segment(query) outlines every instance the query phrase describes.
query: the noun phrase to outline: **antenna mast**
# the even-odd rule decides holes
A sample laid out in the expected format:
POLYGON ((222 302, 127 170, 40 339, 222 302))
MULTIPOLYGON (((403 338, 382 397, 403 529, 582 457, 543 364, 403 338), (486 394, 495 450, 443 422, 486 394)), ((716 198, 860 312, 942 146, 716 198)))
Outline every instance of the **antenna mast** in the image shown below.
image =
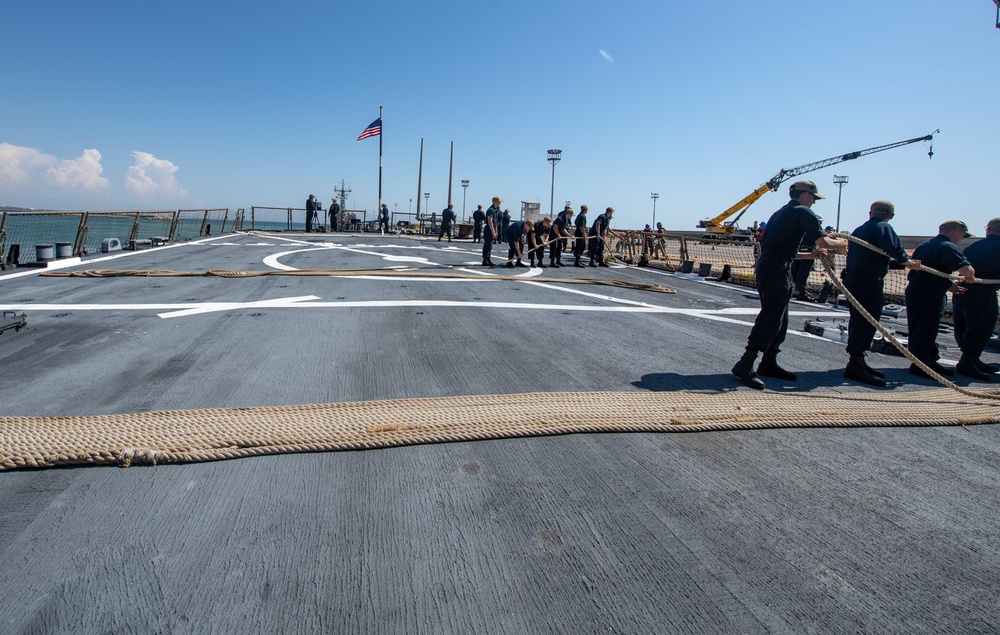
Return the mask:
POLYGON ((340 188, 335 190, 339 195, 341 207, 342 210, 348 210, 347 201, 347 194, 351 192, 352 190, 346 187, 343 178, 341 182, 340 188))

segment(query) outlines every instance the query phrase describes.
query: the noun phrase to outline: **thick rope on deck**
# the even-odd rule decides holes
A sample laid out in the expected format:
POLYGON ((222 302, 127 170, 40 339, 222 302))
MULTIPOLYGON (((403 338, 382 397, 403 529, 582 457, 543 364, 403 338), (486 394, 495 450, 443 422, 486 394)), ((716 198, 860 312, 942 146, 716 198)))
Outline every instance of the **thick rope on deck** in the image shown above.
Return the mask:
POLYGON ((418 444, 599 432, 694 432, 799 427, 947 426, 998 423, 1000 410, 988 400, 962 398, 946 388, 927 391, 887 393, 860 392, 779 394, 738 391, 721 393, 629 392, 533 393, 513 395, 474 396, 272 407, 189 410, 98 416, 45 417, 0 417, 0 470, 76 465, 130 465, 195 462, 288 453, 385 448, 418 444))
POLYGON ((115 277, 199 277, 244 278, 271 276, 310 276, 343 277, 369 276, 382 277, 408 277, 454 279, 485 281, 503 280, 508 281, 557 283, 562 284, 595 285, 638 290, 669 294, 675 294, 676 290, 654 283, 645 283, 599 278, 549 278, 537 279, 508 275, 493 275, 487 276, 449 271, 443 271, 437 267, 415 270, 360 269, 322 270, 276 270, 242 271, 213 270, 197 271, 149 270, 112 270, 52 271, 41 272, 40 276, 51 277, 100 278, 115 277))

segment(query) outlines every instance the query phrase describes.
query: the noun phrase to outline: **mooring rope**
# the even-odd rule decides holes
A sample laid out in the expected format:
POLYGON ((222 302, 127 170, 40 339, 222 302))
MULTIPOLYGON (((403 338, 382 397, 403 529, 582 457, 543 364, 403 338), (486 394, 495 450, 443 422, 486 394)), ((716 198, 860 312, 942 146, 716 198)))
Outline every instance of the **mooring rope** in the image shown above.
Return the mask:
POLYGON ((766 393, 754 391, 700 392, 665 391, 546 393, 468 396, 289 406, 149 412, 115 415, 48 417, 0 417, 0 471, 68 465, 132 465, 205 461, 289 453, 371 449, 420 444, 585 433, 650 432, 654 433, 753 430, 783 428, 925 426, 965 426, 1000 423, 1000 412, 992 402, 958 396, 950 390, 935 389, 926 391, 887 393, 860 392, 766 393))
MULTIPOLYGON (((180 271, 155 269, 147 270, 120 270, 48 271, 39 274, 48 277, 96 278, 123 277, 216 277, 232 279, 271 276, 312 276, 345 277, 370 276, 383 277, 424 277, 486 281, 503 281, 537 282, 535 279, 509 275, 495 275, 485 276, 442 271, 437 266, 417 271, 408 270, 364 269, 322 270, 313 269, 293 270, 231 271, 226 270, 180 271)), ((546 278, 543 282, 583 285, 596 285, 669 294, 675 294, 676 290, 654 283, 646 283, 599 278, 564 278, 552 279, 546 278)))

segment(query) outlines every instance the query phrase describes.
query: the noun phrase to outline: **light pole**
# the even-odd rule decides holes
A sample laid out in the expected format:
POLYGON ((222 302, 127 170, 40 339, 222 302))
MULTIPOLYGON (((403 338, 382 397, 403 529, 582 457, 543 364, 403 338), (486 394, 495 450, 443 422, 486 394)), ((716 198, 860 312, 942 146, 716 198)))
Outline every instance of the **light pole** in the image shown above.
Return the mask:
POLYGON ((656 202, 659 197, 659 193, 651 192, 651 197, 653 201, 653 214, 652 218, 653 226, 655 229, 656 217, 656 202))
POLYGON ((463 189, 463 222, 465 221, 466 215, 466 195, 467 189, 469 185, 469 180, 463 179, 461 182, 463 189))
POLYGON ((847 176, 842 176, 834 175, 833 181, 838 187, 838 201, 836 223, 835 231, 839 233, 839 228, 841 204, 842 186, 848 183, 849 179, 847 176))
POLYGON ((556 163, 560 162, 561 156, 561 149, 549 149, 547 153, 547 159, 552 165, 552 179, 550 205, 550 217, 554 215, 554 176, 556 163))
POLYGON ((409 200, 409 204, 408 213, 412 214, 412 197, 410 197, 409 200))
POLYGON ((426 192, 424 193, 425 201, 425 214, 429 214, 429 201, 430 193, 426 192))

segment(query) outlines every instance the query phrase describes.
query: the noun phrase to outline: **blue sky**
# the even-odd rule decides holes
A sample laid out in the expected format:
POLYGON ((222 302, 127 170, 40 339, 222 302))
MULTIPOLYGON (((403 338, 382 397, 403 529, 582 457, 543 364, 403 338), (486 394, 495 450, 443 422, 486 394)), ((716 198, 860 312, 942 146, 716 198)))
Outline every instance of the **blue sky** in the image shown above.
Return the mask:
MULTIPOLYGON (((897 203, 895 225, 901 234, 934 235, 939 221, 965 218, 975 232, 1000 211, 996 172, 1000 135, 997 9, 990 0, 791 2, 633 2, 488 0, 411 2, 195 1, 150 2, 38 0, 13 3, 4 10, 6 54, 0 66, 0 205, 63 209, 158 209, 303 205, 310 192, 329 202, 342 178, 351 189, 349 208, 375 210, 378 200, 378 138, 354 141, 384 106, 383 198, 392 210, 416 209, 419 143, 425 139, 423 187, 435 212, 447 203, 449 144, 455 141, 454 203, 462 215, 461 179, 469 179, 466 213, 498 194, 517 216, 522 200, 538 201, 548 211, 552 175, 546 149, 564 151, 555 173, 555 201, 618 210, 615 226, 640 228, 652 219, 651 192, 658 192, 657 219, 671 229, 694 230, 698 220, 720 213, 782 169, 942 130, 930 161, 924 142, 880 153, 810 174, 829 198, 813 208, 834 225, 838 199, 833 174, 850 176, 842 194, 841 228, 849 230, 864 220, 870 202, 885 197, 897 203)), ((784 190, 764 196, 740 222, 764 220, 788 198, 784 190)))

